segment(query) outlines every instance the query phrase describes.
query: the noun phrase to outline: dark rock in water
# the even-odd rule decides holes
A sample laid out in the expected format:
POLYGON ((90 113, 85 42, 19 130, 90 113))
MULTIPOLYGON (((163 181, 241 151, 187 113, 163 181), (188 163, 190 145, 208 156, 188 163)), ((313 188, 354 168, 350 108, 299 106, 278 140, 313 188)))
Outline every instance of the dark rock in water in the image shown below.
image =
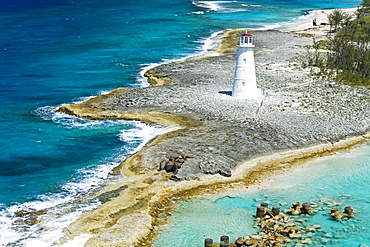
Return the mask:
POLYGON ((47 214, 47 210, 41 210, 29 209, 28 211, 26 210, 21 210, 14 213, 14 217, 18 217, 19 219, 14 222, 14 224, 22 226, 22 225, 31 226, 37 223, 38 223, 38 218, 39 216, 47 214))
POLYGON ((236 246, 239 247, 243 246, 245 241, 243 238, 239 237, 235 242, 236 246))
POLYGON ((24 217, 29 214, 29 211, 23 210, 19 210, 21 211, 17 211, 14 213, 14 217, 24 217))
POLYGON ((18 211, 14 213, 14 217, 21 217, 34 216, 38 216, 43 215, 47 213, 47 210, 41 210, 29 209, 29 211, 23 210, 18 211))

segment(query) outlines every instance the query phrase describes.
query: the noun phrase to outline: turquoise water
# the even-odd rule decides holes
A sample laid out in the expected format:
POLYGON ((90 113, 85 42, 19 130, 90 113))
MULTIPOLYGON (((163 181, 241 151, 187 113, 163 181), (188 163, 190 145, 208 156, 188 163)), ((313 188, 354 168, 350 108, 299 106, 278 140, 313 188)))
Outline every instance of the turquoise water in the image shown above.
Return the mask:
POLYGON ((154 246, 170 246, 178 241, 183 246, 204 246, 204 238, 211 238, 218 243, 221 235, 228 235, 232 239, 258 233, 258 228, 254 228, 256 207, 262 202, 266 202, 271 206, 280 206, 282 211, 286 210, 295 202, 312 202, 318 205, 315 209, 319 211, 312 216, 299 216, 291 218, 306 220, 302 226, 309 227, 317 224, 322 227, 311 238, 313 242, 312 246, 370 246, 370 212, 369 208, 370 202, 370 176, 370 145, 348 152, 318 159, 309 163, 303 168, 299 168, 289 174, 274 177, 258 190, 254 190, 229 194, 228 196, 208 198, 193 203, 189 202, 180 202, 179 210, 174 212, 167 227, 161 231, 154 246), (331 220, 329 209, 336 205, 342 212, 345 206, 350 206, 354 209, 356 218, 348 220, 337 221, 331 220))
POLYGON ((146 68, 165 62, 207 52, 214 47, 218 32, 228 28, 270 28, 293 22, 309 10, 322 8, 357 7, 361 1, 348 0, 335 2, 325 0, 315 1, 201 1, 209 6, 203 8, 191 1, 177 0, 138 1, 60 0, 0 0, 0 137, 0 233, 0 247, 17 240, 20 245, 33 246, 30 240, 36 240, 46 245, 58 236, 58 231, 81 213, 97 206, 97 201, 82 205, 75 202, 80 195, 88 192, 112 179, 108 173, 113 167, 156 135, 169 130, 128 121, 93 121, 80 119, 54 112, 61 104, 77 102, 119 87, 139 87, 146 84, 141 75, 146 68), (49 233, 44 233, 40 225, 24 231, 14 226, 13 213, 18 210, 31 208, 52 210, 59 218, 49 218, 49 233))

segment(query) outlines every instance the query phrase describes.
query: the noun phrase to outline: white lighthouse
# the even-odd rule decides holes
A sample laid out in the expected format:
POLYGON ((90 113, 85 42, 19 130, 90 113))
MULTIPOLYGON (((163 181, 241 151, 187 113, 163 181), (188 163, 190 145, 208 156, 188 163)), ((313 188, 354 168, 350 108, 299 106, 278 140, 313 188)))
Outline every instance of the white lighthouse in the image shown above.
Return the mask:
POLYGON ((257 88, 256 81, 256 77, 254 61, 254 57, 253 48, 255 47, 253 41, 253 35, 246 33, 241 35, 238 47, 238 51, 236 63, 236 67, 234 77, 232 93, 233 97, 245 99, 257 99, 262 97, 261 90, 257 88))

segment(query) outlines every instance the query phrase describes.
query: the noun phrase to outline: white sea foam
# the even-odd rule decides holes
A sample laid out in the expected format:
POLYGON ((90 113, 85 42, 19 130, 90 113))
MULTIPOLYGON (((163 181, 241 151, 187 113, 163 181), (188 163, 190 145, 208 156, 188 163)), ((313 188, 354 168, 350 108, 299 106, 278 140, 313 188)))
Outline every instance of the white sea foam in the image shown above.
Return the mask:
POLYGON ((220 54, 215 51, 215 50, 217 47, 221 37, 221 35, 223 32, 224 31, 220 31, 210 34, 212 35, 207 38, 196 42, 201 43, 201 45, 198 49, 198 52, 195 54, 191 56, 189 56, 189 58, 193 57, 202 56, 217 56, 220 54))
POLYGON ((256 30, 289 30, 300 25, 304 23, 307 23, 308 20, 313 19, 312 16, 312 12, 307 12, 300 16, 292 19, 288 21, 283 22, 269 23, 267 24, 263 22, 246 22, 245 25, 248 26, 260 26, 252 29, 256 30))
POLYGON ((252 7, 256 8, 259 7, 263 7, 263 5, 251 4, 241 4, 242 6, 247 7, 252 7))
POLYGON ((209 10, 206 12, 215 12, 230 13, 243 11, 247 11, 248 9, 242 7, 246 7, 257 6, 257 5, 238 4, 237 1, 193 1, 192 4, 198 7, 200 7, 209 10), (229 3, 233 3, 232 5, 226 6, 224 5, 227 4, 231 4, 229 3))
POLYGON ((270 30, 277 29, 283 26, 282 25, 281 23, 273 23, 271 24, 265 25, 261 28, 259 29, 266 30, 270 30))
POLYGON ((49 246, 62 235, 62 229, 77 219, 78 216, 85 212, 95 208, 100 204, 97 202, 91 202, 87 204, 78 204, 74 203, 76 193, 73 194, 62 193, 58 194, 43 195, 38 200, 12 206, 0 212, 0 246, 5 246, 9 243, 16 243, 20 246, 32 247, 49 246), (16 217, 12 217, 14 213, 21 210, 32 211, 31 209, 36 210, 47 210, 48 214, 42 215, 38 219, 42 221, 33 225, 28 225, 23 222, 24 218, 16 217))
POLYGON ((137 78, 137 80, 141 83, 142 87, 146 87, 150 85, 147 81, 145 75, 144 77, 145 72, 155 67, 165 64, 182 61, 193 58, 205 56, 219 56, 220 54, 216 52, 216 49, 220 41, 221 35, 224 31, 218 31, 213 33, 208 37, 195 42, 200 44, 196 50, 195 54, 185 56, 180 58, 170 59, 163 59, 160 63, 144 64, 142 65, 143 67, 139 74, 137 78))
MULTIPOLYGON (((156 136, 180 128, 174 127, 150 126, 144 123, 132 121, 120 121, 102 120, 98 121, 81 119, 60 113, 55 112, 56 107, 43 107, 36 111, 38 115, 42 116, 44 120, 49 120, 69 128, 78 128, 82 129, 91 128, 102 128, 116 124, 131 125, 132 128, 120 130, 116 137, 124 144, 119 152, 113 156, 103 159, 100 164, 92 165, 83 169, 78 170, 74 180, 68 182, 61 186, 59 193, 51 193, 40 195, 37 200, 11 206, 0 211, 0 246, 5 246, 9 243, 16 243, 20 246, 33 247, 38 247, 49 246, 63 236, 62 230, 78 218, 82 213, 90 211, 98 207, 101 203, 97 200, 82 203, 78 200, 81 195, 85 198, 96 189, 101 187, 116 180, 124 180, 125 178, 118 176, 112 176, 108 173, 123 160, 130 155, 143 148, 144 145, 156 136), (35 224, 30 226, 24 223, 23 219, 19 217, 13 217, 15 213, 21 210, 31 211, 47 210, 47 214, 40 216, 41 222, 35 224)), ((89 237, 89 235, 81 235, 61 246, 83 246, 89 237)))
POLYGON ((226 2, 224 1, 193 1, 192 4, 196 5, 196 6, 212 10, 213 11, 219 11, 221 8, 220 3, 226 2))
POLYGON ((309 14, 306 13, 296 18, 294 18, 289 21, 284 22, 280 23, 279 22, 280 26, 281 27, 277 27, 280 29, 284 29, 289 30, 302 24, 307 22, 307 21, 311 19, 311 12, 307 13, 309 14))
POLYGON ((88 129, 92 129, 102 127, 106 127, 115 125, 119 124, 124 125, 128 123, 128 121, 120 120, 92 120, 81 118, 74 116, 61 112, 55 112, 60 106, 47 106, 38 108, 35 112, 38 116, 44 120, 48 121, 52 121, 57 124, 69 128, 88 129))
POLYGON ((140 150, 151 140, 155 137, 174 130, 180 129, 180 127, 178 126, 167 127, 159 126, 150 126, 144 123, 138 122, 136 122, 136 128, 128 130, 122 131, 119 133, 119 137, 121 141, 130 142, 137 141, 135 142, 140 141, 141 143, 133 152, 139 151, 140 150), (139 136, 138 132, 139 130, 140 134, 139 136))
POLYGON ((71 102, 75 104, 81 103, 87 100, 97 96, 100 95, 104 95, 109 93, 111 91, 103 90, 101 91, 100 91, 95 94, 88 96, 80 97, 76 99, 75 99, 71 102))

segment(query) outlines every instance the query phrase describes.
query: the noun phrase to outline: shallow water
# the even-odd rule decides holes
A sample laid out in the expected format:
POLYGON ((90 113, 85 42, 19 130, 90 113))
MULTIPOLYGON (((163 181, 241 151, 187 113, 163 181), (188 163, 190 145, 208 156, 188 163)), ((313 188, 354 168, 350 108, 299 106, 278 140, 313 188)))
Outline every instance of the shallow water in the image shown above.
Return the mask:
MULTIPOLYGON (((274 177, 269 180, 257 190, 233 193, 223 197, 214 196, 195 202, 179 202, 181 206, 171 217, 169 223, 159 234, 154 246, 170 246, 179 243, 183 246, 203 246, 204 238, 211 238, 217 243, 222 235, 228 235, 231 240, 249 235, 258 233, 258 228, 254 228, 256 208, 262 202, 267 202, 270 208, 274 206, 280 206, 282 211, 289 209, 292 203, 297 201, 301 203, 310 202, 317 204, 316 210, 319 211, 312 216, 296 216, 291 218, 304 220, 303 227, 311 227, 317 224, 322 227, 311 237, 314 246, 368 246, 370 239, 369 231, 370 227, 370 196, 368 192, 370 188, 370 145, 354 149, 350 152, 321 158, 310 162, 302 168, 296 169, 291 173, 274 177), (347 220, 336 221, 331 219, 329 209, 336 205, 342 212, 345 206, 350 206, 354 209, 356 218, 347 220)), ((296 243, 292 244, 286 246, 295 246, 296 243)))

